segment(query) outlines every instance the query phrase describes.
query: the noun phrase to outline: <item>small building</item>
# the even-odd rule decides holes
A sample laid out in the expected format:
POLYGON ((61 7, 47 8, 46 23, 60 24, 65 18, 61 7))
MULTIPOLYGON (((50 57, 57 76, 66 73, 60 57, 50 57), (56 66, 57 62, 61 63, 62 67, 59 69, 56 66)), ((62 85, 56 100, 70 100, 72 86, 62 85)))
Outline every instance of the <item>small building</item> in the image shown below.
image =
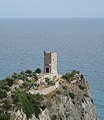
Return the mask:
POLYGON ((47 73, 56 74, 54 75, 58 74, 57 71, 57 52, 48 52, 44 51, 44 71, 45 75, 47 73))

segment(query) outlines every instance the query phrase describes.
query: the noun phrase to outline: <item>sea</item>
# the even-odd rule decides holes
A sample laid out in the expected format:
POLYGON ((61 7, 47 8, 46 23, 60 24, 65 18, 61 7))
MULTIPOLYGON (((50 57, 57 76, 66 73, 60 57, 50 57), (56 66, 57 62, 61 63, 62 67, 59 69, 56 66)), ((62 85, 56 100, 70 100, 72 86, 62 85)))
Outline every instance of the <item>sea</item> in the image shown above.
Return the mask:
POLYGON ((100 120, 104 120, 104 18, 35 18, 27 19, 23 18, 23 19, 16 18, 12 19, 13 18, 9 19, 0 19, 0 78, 1 80, 7 76, 10 76, 12 73, 17 72, 17 73, 23 70, 32 69, 33 71, 37 68, 41 68, 43 70, 44 63, 43 58, 43 52, 46 51, 52 52, 55 51, 58 53, 58 70, 59 74, 63 74, 69 72, 73 70, 78 70, 83 74, 84 74, 86 78, 91 86, 92 91, 92 95, 96 108, 98 115, 100 120))

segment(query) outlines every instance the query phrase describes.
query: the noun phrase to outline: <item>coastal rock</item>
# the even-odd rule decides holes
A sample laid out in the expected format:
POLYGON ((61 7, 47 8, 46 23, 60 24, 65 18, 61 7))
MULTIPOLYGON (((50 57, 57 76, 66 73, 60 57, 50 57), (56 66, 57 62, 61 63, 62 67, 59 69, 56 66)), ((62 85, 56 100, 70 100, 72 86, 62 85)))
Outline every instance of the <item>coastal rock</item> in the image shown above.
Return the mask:
MULTIPOLYGON (((15 89, 16 84, 13 84, 10 89, 6 97, 5 90, 1 93, 5 95, 3 99, 0 99, 0 105, 1 105, 0 109, 2 113, 0 113, 3 117, 4 112, 5 114, 5 108, 7 113, 7 117, 9 113, 10 117, 11 118, 6 120, 99 120, 99 119, 96 112, 95 106, 93 100, 91 96, 91 90, 90 86, 88 82, 83 75, 82 75, 77 71, 73 71, 62 76, 58 75, 54 77, 56 78, 51 80, 47 79, 48 80, 43 83, 37 84, 38 79, 35 83, 35 80, 31 79, 28 81, 23 81, 21 80, 23 84, 17 86, 19 87, 15 89), (35 85, 36 89, 33 89, 35 85)), ((41 75, 39 76, 39 80, 42 80, 41 75)))

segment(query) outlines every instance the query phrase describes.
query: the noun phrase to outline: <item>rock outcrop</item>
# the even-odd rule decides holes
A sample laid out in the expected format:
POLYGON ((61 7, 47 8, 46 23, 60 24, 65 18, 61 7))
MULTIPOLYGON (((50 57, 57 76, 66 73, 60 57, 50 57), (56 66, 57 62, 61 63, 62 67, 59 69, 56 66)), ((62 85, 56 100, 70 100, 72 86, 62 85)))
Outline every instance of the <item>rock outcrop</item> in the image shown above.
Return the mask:
MULTIPOLYGON (((47 88, 45 87, 38 89, 39 88, 39 84, 37 88, 33 89, 33 86, 31 87, 27 90, 27 86, 25 90, 26 92, 26 94, 35 94, 39 93, 42 96, 41 103, 38 103, 38 107, 40 104, 40 108, 39 114, 37 111, 33 113, 30 117, 24 109, 25 108, 27 109, 25 105, 21 107, 21 101, 23 100, 18 101, 19 105, 20 103, 20 108, 17 107, 18 103, 17 105, 16 101, 17 103, 16 99, 14 103, 13 99, 14 99, 13 95, 8 95, 7 97, 12 101, 12 107, 8 108, 9 109, 5 111, 8 112, 10 116, 10 120, 98 120, 98 118, 93 100, 91 96, 91 90, 90 86, 86 80, 83 75, 82 75, 77 71, 75 71, 71 73, 68 73, 59 78, 54 80, 54 84, 49 84, 52 83, 48 81, 48 85, 47 88), (50 88, 51 90, 48 89, 50 88), (12 96, 12 98, 10 97, 12 96), (52 89, 53 88, 55 89, 52 89)), ((11 87, 12 89, 9 93, 12 91, 14 92, 17 89, 13 90, 13 84, 11 87)), ((1 102, 6 98, 2 99, 0 103, 3 104, 5 103, 1 102)), ((18 99, 20 99, 20 96, 22 100, 22 98, 20 95, 18 99)), ((38 100, 36 103, 36 100, 34 104, 37 104, 38 100)), ((23 85, 21 88, 24 90, 23 85)), ((2 104, 2 107, 0 109, 4 108, 2 104)), ((45 84, 44 85, 47 85, 47 81, 45 84)), ((42 78, 39 75, 40 79, 42 78)), ((23 96, 24 97, 23 99, 27 97, 25 96, 26 97, 23 96)), ((29 99, 28 95, 27 98, 29 99)), ((32 108, 36 109, 35 107, 32 108)), ((31 103, 26 103, 29 104, 31 103)), ((32 101, 31 99, 30 101, 32 101)), ((43 85, 43 82, 42 84, 43 85)), ((36 87, 36 84, 35 85, 36 87)))

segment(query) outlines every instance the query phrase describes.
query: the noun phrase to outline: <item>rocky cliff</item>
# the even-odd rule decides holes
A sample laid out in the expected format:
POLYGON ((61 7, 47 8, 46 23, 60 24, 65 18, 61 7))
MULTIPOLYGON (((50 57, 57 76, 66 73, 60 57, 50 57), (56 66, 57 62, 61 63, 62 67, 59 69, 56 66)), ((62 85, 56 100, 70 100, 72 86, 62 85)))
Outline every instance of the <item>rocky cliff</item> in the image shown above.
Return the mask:
POLYGON ((57 76, 37 74, 33 75, 35 76, 34 78, 32 74, 31 76, 25 74, 26 77, 22 78, 14 77, 12 76, 13 81, 16 81, 11 84, 10 85, 10 80, 7 80, 7 78, 1 82, 1 86, 4 91, 7 91, 7 95, 1 97, 0 102, 0 113, 1 115, 0 120, 28 120, 98 120, 97 114, 96 113, 95 106, 93 100, 91 96, 91 90, 89 85, 84 76, 77 71, 76 72, 75 70, 70 73, 68 73, 62 76, 57 76), (4 89, 3 86, 5 82, 6 81, 6 85, 7 85, 11 88, 8 90, 4 89))

